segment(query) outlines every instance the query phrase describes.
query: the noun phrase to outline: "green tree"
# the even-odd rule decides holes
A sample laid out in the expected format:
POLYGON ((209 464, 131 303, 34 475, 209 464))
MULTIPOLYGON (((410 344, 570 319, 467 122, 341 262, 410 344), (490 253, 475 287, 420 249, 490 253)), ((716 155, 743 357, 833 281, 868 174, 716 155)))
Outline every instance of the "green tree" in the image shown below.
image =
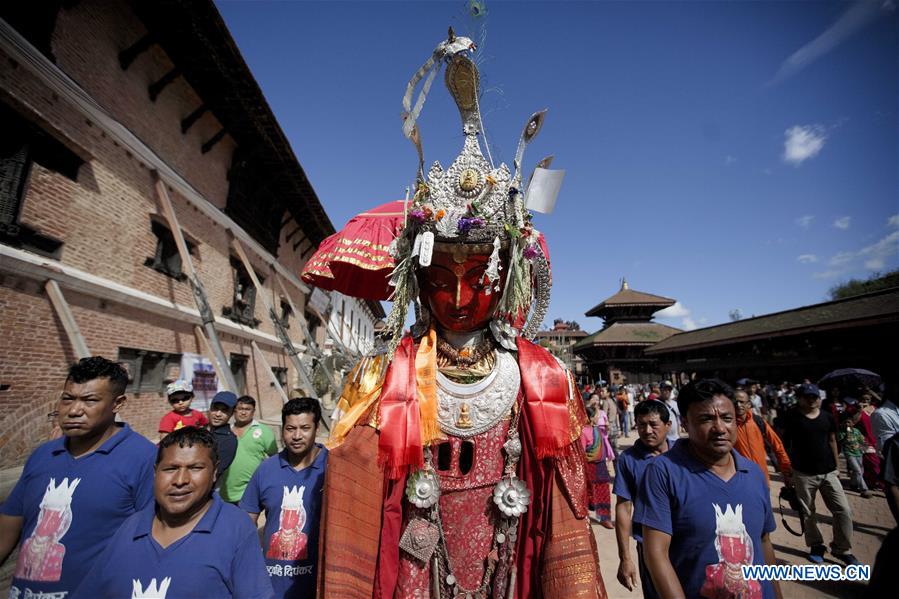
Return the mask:
POLYGON ((864 280, 858 279, 850 279, 849 281, 836 285, 829 290, 829 295, 832 300, 842 299, 854 296, 899 286, 899 268, 884 274, 877 272, 872 274, 869 278, 864 280))

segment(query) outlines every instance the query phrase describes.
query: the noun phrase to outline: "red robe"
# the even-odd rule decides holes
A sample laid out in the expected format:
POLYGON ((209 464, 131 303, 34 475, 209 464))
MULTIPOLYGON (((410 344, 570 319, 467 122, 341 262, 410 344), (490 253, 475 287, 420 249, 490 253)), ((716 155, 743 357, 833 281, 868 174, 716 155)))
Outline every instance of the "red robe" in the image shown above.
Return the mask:
MULTIPOLYGON (((568 378, 546 350, 520 340, 519 360, 522 377, 523 406, 518 432, 524 449, 518 465, 518 474, 532 492, 529 510, 520 517, 515 562, 517 571, 516 598, 580 596, 602 598, 606 596, 598 564, 598 553, 588 520, 584 453, 578 437, 586 419, 579 396, 570 394, 568 378), (568 436, 567 444, 552 455, 537 456, 545 451, 547 439, 558 439, 560 433, 568 436), (564 419, 560 419, 558 393, 564 393, 564 419), (533 377, 554 367, 553 379, 533 377), (522 363, 522 354, 536 358, 540 363, 522 363)), ((369 426, 356 426, 341 445, 331 450, 325 485, 320 552, 319 597, 394 598, 400 558, 398 542, 402 532, 405 477, 393 478, 374 470, 377 463, 378 434, 369 426)), ((394 362, 386 376, 412 377, 394 362)), ((359 422, 369 422, 370 413, 359 422)), ((408 368, 413 368, 414 360, 408 360, 408 368)))

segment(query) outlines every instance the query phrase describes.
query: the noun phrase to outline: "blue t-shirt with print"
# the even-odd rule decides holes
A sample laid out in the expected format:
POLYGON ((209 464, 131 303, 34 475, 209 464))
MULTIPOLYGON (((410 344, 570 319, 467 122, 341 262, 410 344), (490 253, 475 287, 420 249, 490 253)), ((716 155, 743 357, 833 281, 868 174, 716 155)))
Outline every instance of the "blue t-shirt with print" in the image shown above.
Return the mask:
MULTIPOLYGON (((655 455, 649 451, 643 443, 638 439, 633 446, 620 453, 616 462, 616 474, 613 487, 613 492, 618 498, 635 503, 646 468, 655 455)), ((632 537, 642 543, 642 526, 638 523, 633 521, 632 530, 632 537)), ((672 442, 666 441, 669 449, 672 442)))
POLYGON ((58 597, 64 597, 75 588, 119 527, 126 519, 152 502, 156 446, 125 424, 95 451, 75 458, 67 450, 65 437, 56 439, 39 446, 27 460, 20 479, 0 509, 0 513, 24 518, 18 557, 11 584, 10 597, 36 595, 43 593, 64 593, 58 597))
POLYGON ((161 547, 151 535, 156 508, 155 503, 130 518, 123 524, 73 595, 71 599, 121 598, 139 596, 173 599, 217 598, 270 599, 274 597, 262 556, 256 528, 244 512, 215 495, 210 506, 190 533, 165 548, 161 547))
POLYGON ((687 439, 681 439, 667 452, 650 461, 646 469, 640 493, 637 498, 634 520, 671 536, 669 558, 687 597, 716 596, 715 590, 720 589, 736 596, 755 596, 760 588, 765 599, 771 599, 774 595, 770 582, 748 581, 726 582, 726 571, 745 565, 765 563, 761 542, 762 535, 774 531, 775 525, 768 488, 763 474, 757 465, 732 450, 736 471, 730 480, 724 481, 690 454, 687 439), (744 588, 734 589, 728 584, 748 585, 744 588))
POLYGON ((265 512, 266 521, 263 542, 263 550, 267 567, 276 596, 280 598, 311 599, 316 596, 317 562, 320 518, 324 477, 328 451, 318 444, 319 453, 311 465, 298 471, 288 463, 286 450, 265 460, 253 475, 240 502, 240 507, 251 514, 265 512))

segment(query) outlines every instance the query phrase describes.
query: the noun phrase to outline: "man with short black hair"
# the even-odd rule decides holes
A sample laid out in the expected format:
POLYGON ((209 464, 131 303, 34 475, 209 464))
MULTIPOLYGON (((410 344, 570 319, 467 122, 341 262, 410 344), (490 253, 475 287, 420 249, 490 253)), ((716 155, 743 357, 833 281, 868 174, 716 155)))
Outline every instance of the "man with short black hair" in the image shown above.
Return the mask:
POLYGON ((638 571, 643 589, 648 591, 652 589, 652 580, 646 567, 643 552, 641 525, 632 523, 633 507, 637 497, 646 467, 652 459, 666 452, 670 446, 667 436, 667 432, 670 425, 670 410, 659 400, 648 400, 639 403, 635 408, 635 427, 639 437, 635 444, 620 454, 616 463, 616 474, 613 491, 616 496, 615 521, 616 538, 620 563, 617 575, 619 582, 631 591, 634 589, 638 571), (638 568, 634 566, 629 550, 629 540, 631 536, 637 541, 638 568))
POLYGON ((154 486, 155 503, 125 521, 75 592, 72 599, 93 599, 98 597, 230 597, 245 599, 269 599, 273 597, 271 585, 266 574, 256 529, 237 508, 222 501, 213 491, 218 458, 215 439, 209 430, 185 427, 166 435, 160 442, 156 460, 154 486))
POLYGON ((742 565, 776 564, 770 536, 775 527, 768 489, 758 466, 732 450, 737 431, 733 389, 718 379, 704 379, 687 384, 678 395, 678 406, 685 422, 688 438, 677 441, 672 448, 648 464, 637 500, 634 521, 642 525, 645 560, 656 591, 663 597, 780 597, 779 585, 768 581, 746 580, 741 575, 742 565))
POLYGON ((264 461, 252 477, 239 504, 256 523, 260 512, 266 511, 263 545, 268 571, 277 598, 310 599, 316 596, 318 546, 322 493, 328 451, 315 440, 321 417, 320 404, 316 399, 305 397, 290 400, 282 408, 282 438, 284 450, 264 461))
POLYGON ((659 388, 659 395, 658 399, 664 403, 670 412, 670 421, 671 425, 667 433, 668 439, 671 445, 680 438, 680 431, 682 422, 680 409, 673 396, 673 384, 667 380, 662 382, 659 388))
POLYGON ((117 363, 97 356, 82 359, 70 367, 57 408, 59 425, 64 436, 41 445, 30 455, 18 482, 0 509, 0 564, 6 559, 24 535, 10 589, 10 596, 63 596, 74 590, 86 571, 101 553, 116 529, 130 516, 151 503, 155 446, 125 424, 117 424, 115 419, 126 403, 127 372, 117 363))
POLYGON ((821 397, 817 385, 806 383, 799 386, 797 393, 799 400, 797 407, 784 417, 784 444, 790 457, 793 470, 793 480, 798 498, 802 504, 805 518, 805 542, 810 549, 808 559, 814 563, 822 563, 826 550, 816 516, 816 496, 819 490, 826 505, 833 515, 833 541, 831 548, 833 556, 848 564, 859 564, 852 552, 852 513, 838 476, 838 468, 837 423, 830 413, 821 409, 821 397))
POLYGON ((253 397, 245 395, 238 398, 234 412, 234 423, 232 430, 238 440, 237 449, 233 462, 224 473, 220 488, 221 495, 224 500, 235 504, 239 502, 250 479, 264 459, 277 453, 277 446, 273 430, 255 419, 256 402, 253 397))
POLYGON ((238 440, 236 436, 231 430, 229 422, 237 402, 237 396, 231 391, 220 391, 213 396, 209 410, 209 428, 215 439, 219 458, 216 475, 216 480, 220 482, 223 474, 232 464, 237 450, 238 440))

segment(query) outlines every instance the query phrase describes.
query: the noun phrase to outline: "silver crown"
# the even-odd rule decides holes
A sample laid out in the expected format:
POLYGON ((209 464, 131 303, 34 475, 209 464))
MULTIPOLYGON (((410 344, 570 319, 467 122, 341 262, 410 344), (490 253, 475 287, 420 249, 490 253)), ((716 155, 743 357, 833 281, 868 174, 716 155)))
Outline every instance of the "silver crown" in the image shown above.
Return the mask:
MULTIPOLYGON (((521 188, 521 166, 525 148, 541 129, 545 111, 534 113, 522 130, 511 171, 504 163, 496 167, 483 154, 477 137, 482 129, 479 105, 479 75, 476 65, 466 54, 476 47, 470 39, 456 36, 450 28, 449 38, 438 46, 409 82, 403 100, 404 114, 403 133, 416 147, 419 159, 415 194, 407 210, 406 227, 390 248, 396 263, 390 283, 394 288, 394 306, 387 320, 387 329, 392 334, 387 353, 392 354, 399 342, 409 304, 418 300, 416 269, 430 264, 433 246, 453 244, 454 251, 488 253, 490 257, 485 274, 488 290, 502 293, 496 318, 491 322, 491 332, 506 349, 515 349, 515 340, 522 317, 530 316, 522 331, 523 337, 532 338, 544 319, 548 305, 551 282, 549 264, 541 245, 540 234, 532 227, 521 188), (444 62, 446 66, 445 82, 460 112, 464 137, 463 149, 445 172, 440 162, 434 162, 425 181, 423 150, 416 122, 436 73, 444 62), (499 287, 500 271, 506 269, 505 288, 499 287), (413 106, 413 92, 423 79, 422 88, 413 106), (500 249, 505 250, 505 264, 501 265, 500 249)), ((416 303, 417 312, 424 314, 426 310, 416 303)))

